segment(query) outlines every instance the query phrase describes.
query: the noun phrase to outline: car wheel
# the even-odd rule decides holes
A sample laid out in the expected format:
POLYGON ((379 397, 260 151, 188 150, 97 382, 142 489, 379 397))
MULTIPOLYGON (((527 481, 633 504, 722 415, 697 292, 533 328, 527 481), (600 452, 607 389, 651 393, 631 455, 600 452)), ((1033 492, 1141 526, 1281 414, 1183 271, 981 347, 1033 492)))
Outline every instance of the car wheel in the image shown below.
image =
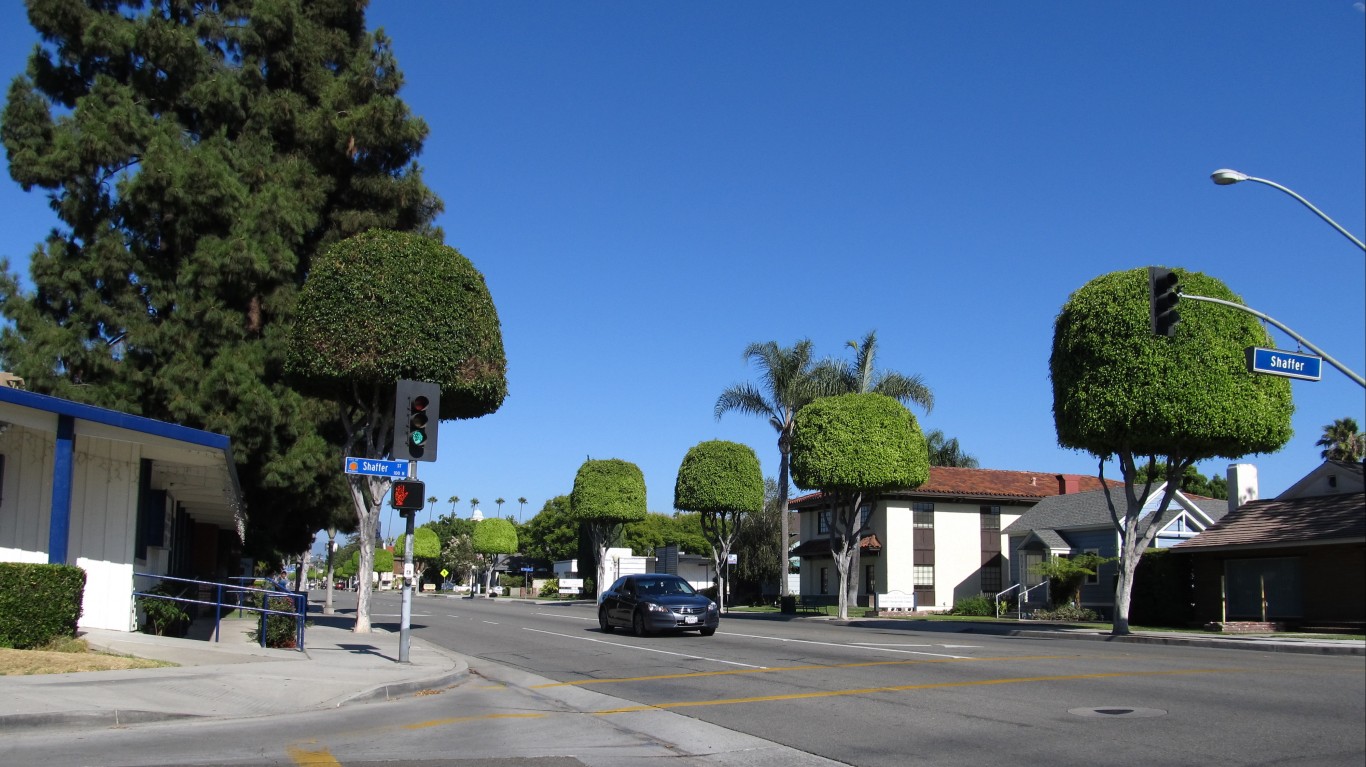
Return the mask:
POLYGON ((644 613, 638 610, 633 614, 633 631, 636 636, 643 637, 648 633, 645 626, 644 613))
POLYGON ((700 630, 701 636, 708 637, 714 635, 716 628, 704 628, 700 630))
POLYGON ((614 632, 614 627, 609 623, 606 608, 604 607, 598 611, 598 620, 601 632, 610 634, 614 632))

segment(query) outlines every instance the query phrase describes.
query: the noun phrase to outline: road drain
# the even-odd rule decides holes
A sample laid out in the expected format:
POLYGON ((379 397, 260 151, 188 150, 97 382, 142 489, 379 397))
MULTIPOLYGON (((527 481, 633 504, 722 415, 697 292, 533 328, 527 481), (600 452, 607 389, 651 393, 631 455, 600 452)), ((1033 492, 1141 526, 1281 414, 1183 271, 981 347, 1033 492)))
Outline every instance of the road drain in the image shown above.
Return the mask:
POLYGON ((1121 706, 1104 706, 1102 707, 1069 709, 1069 713, 1082 717, 1105 718, 1148 718, 1165 716, 1168 712, 1161 709, 1125 707, 1121 706))

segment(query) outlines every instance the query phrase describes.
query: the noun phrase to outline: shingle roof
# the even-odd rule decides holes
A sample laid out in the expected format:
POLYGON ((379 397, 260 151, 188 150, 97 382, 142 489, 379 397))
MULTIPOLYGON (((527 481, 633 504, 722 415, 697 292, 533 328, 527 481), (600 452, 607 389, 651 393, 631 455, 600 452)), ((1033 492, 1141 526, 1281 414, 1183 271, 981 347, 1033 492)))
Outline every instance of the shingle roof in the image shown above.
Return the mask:
MULTIPOLYGON (((1013 499, 1038 500, 1062 493, 1064 481, 1073 486, 1070 492, 1081 492, 1101 489, 1102 485, 1095 476, 1038 472, 931 466, 928 480, 918 487, 893 491, 883 494, 888 496, 937 498, 960 497, 987 499, 1013 499)), ((820 499, 823 494, 816 492, 790 500, 789 505, 793 507, 820 499)), ((1123 483, 1107 480, 1112 487, 1123 483)))
MULTIPOLYGON (((1019 534, 1045 529, 1062 530, 1092 527, 1106 527, 1114 525, 1103 490, 1097 490, 1090 492, 1053 496, 1041 501, 1004 529, 1006 534, 1019 534)), ((1227 511, 1227 501, 1193 496, 1184 496, 1212 520, 1219 520, 1227 511)), ((1164 524, 1175 518, 1185 509, 1174 500, 1162 519, 1164 524)), ((1122 489, 1117 493, 1112 491, 1113 499, 1121 511, 1125 500, 1122 489)))
POLYGON ((1199 535, 1174 547, 1184 550, 1299 544, 1303 543, 1346 542, 1366 540, 1366 496, 1362 493, 1344 493, 1286 500, 1265 500, 1248 502, 1228 514, 1220 521, 1199 535))

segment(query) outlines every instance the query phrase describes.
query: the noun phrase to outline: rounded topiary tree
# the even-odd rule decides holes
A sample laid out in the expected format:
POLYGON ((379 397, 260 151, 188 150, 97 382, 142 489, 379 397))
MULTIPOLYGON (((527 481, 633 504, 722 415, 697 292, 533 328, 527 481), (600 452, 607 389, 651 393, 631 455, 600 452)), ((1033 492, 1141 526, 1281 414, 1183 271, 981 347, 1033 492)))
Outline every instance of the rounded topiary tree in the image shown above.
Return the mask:
MULTIPOLYGON (((341 452, 348 456, 381 458, 391 454, 395 385, 400 379, 434 382, 441 387, 439 420, 475 418, 497 411, 506 396, 506 364, 498 316, 482 275, 458 251, 433 239, 410 233, 372 230, 338 242, 314 259, 299 298, 285 366, 300 389, 336 403, 345 433, 341 452)), ((371 561, 383 497, 390 491, 389 478, 349 475, 358 522, 363 572, 371 561)), ((369 632, 369 584, 364 578, 359 592, 355 632, 369 632)))
POLYGON ((849 603, 856 599, 856 582, 851 577, 865 522, 859 509, 876 502, 876 494, 886 490, 917 487, 929 478, 928 448, 913 413, 894 399, 874 392, 817 399, 797 413, 792 444, 792 473, 797 486, 820 490, 831 498, 830 542, 832 554, 840 577, 839 616, 847 619, 849 603))
MULTIPOLYGON (((416 570, 419 576, 433 563, 440 559, 441 551, 440 541, 435 531, 425 526, 415 530, 413 534, 413 558, 417 566, 416 570)), ((406 557, 406 551, 408 534, 404 533, 399 535, 395 543, 394 550, 396 556, 406 557)))
MULTIPOLYGON (((1233 459, 1249 454, 1272 452, 1282 447, 1291 435, 1292 395, 1288 378, 1250 373, 1246 366, 1245 348, 1271 345, 1270 336, 1255 317, 1232 308, 1188 299, 1180 302, 1181 319, 1174 337, 1155 337, 1150 327, 1148 275, 1144 268, 1100 275, 1073 293, 1056 319, 1050 367, 1054 394, 1053 412, 1059 445, 1086 451, 1098 458, 1103 481, 1105 460, 1118 458, 1127 493, 1122 514, 1111 500, 1112 514, 1121 537, 1113 632, 1126 635, 1133 572, 1160 527, 1152 523, 1164 515, 1188 468, 1197 461, 1217 457, 1233 459), (1156 513, 1140 515, 1154 486, 1165 479, 1166 488, 1156 513), (1166 478, 1156 477, 1158 464, 1166 463, 1166 478), (1139 488, 1135 479, 1141 474, 1147 478, 1139 488)), ((1174 269, 1184 293, 1241 302, 1221 281, 1200 273, 1174 269)))
MULTIPOLYGON (((728 441, 714 440, 700 443, 689 449, 682 462, 676 480, 674 505, 676 509, 699 512, 702 530, 710 545, 716 572, 724 580, 724 568, 745 514, 761 512, 765 500, 762 468, 755 452, 748 446, 728 441)), ((726 588, 718 588, 718 604, 724 610, 726 588)))
POLYGON ((498 565, 502 556, 514 554, 518 551, 518 538, 515 526, 511 521, 496 516, 478 521, 475 525, 472 537, 473 550, 482 557, 485 568, 484 591, 486 595, 490 593, 489 589, 494 568, 498 565))
POLYGON ((570 498, 570 517, 587 527, 596 559, 595 589, 600 591, 610 584, 607 571, 606 550, 619 536, 623 524, 644 519, 647 513, 645 484, 643 474, 637 465, 619 459, 589 460, 584 462, 577 472, 570 498))

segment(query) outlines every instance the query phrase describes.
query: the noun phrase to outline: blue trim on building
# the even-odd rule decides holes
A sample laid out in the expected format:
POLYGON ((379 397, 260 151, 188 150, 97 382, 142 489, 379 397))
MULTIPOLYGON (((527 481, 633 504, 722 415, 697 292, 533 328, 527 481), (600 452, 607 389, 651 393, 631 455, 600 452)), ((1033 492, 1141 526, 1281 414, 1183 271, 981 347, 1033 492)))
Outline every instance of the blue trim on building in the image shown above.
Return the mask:
POLYGON ((128 414, 47 395, 6 387, 0 387, 0 402, 7 402, 81 420, 93 422, 228 452, 230 448, 230 440, 227 436, 135 415, 128 414))
POLYGON ((49 527, 48 564, 66 564, 69 540, 74 463, 74 435, 75 418, 69 415, 58 415, 55 447, 49 527))
MULTIPOLYGON (((235 497, 241 498, 241 488, 228 436, 76 402, 61 398, 4 386, 0 386, 0 401, 51 413, 63 417, 97 423, 222 452, 235 497)), ((54 486, 54 504, 56 490, 54 486)))

